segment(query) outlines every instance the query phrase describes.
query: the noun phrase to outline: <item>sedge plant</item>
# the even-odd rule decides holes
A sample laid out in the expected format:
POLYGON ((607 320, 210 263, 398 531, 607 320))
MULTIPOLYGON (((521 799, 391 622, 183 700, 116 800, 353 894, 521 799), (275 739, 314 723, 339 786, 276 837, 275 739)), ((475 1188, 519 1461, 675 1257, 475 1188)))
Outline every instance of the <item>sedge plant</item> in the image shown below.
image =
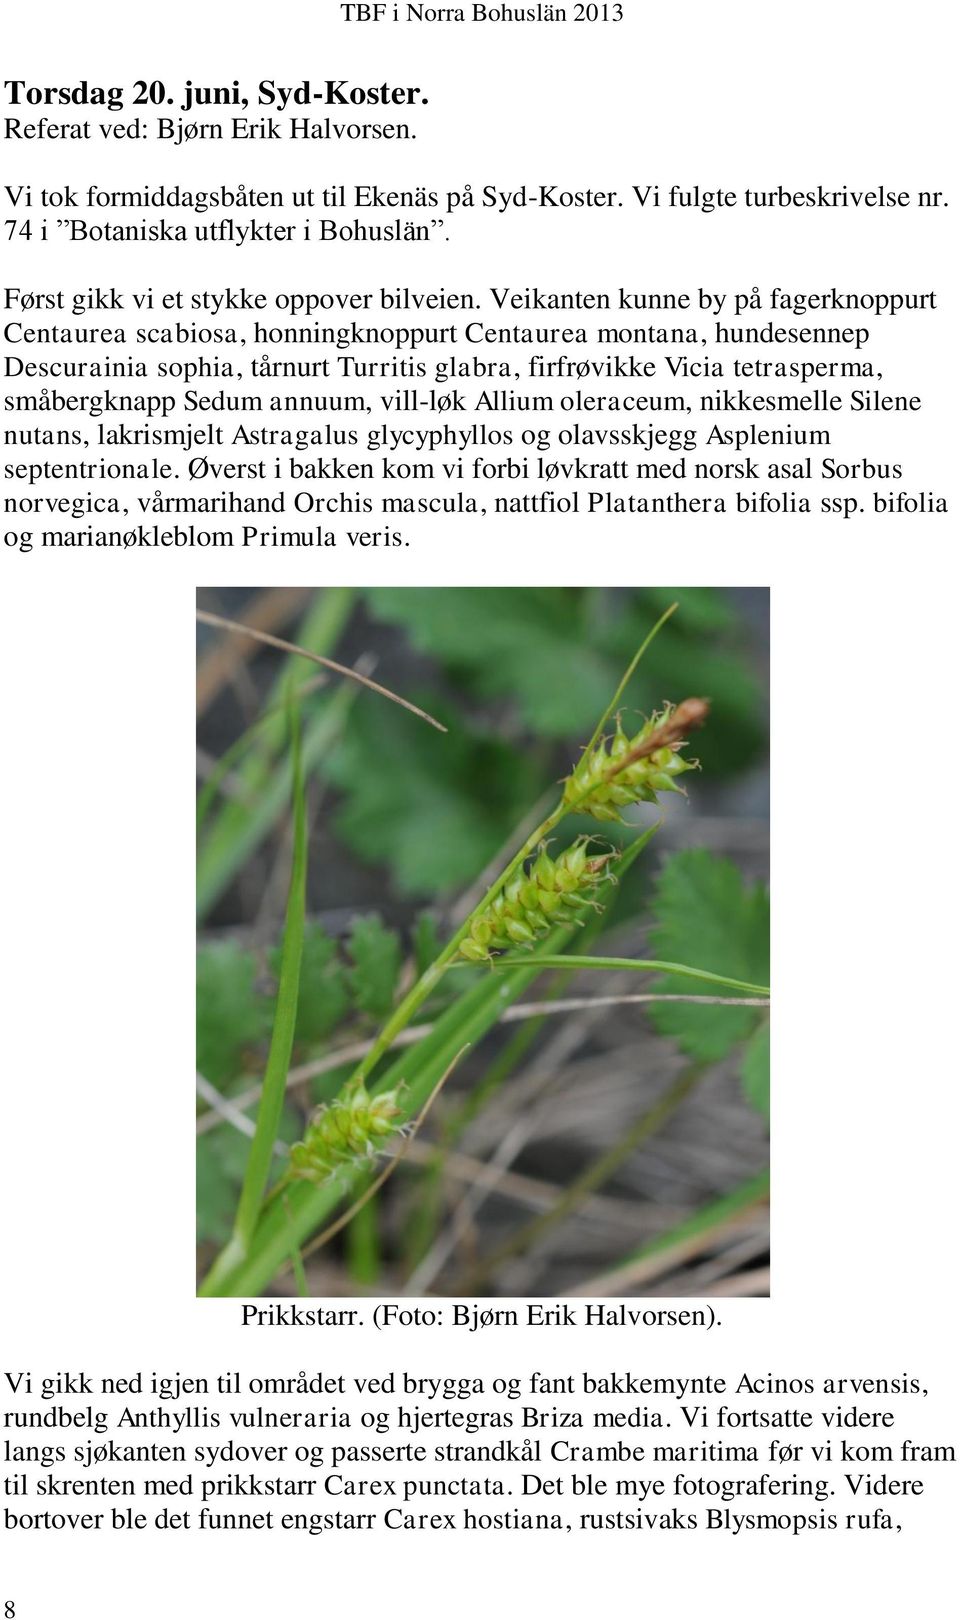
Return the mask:
POLYGON ((463 1049, 479 1040, 545 969, 623 969, 666 974, 751 996, 768 996, 769 988, 686 963, 587 956, 569 952, 585 919, 602 911, 612 891, 658 829, 650 825, 620 853, 582 833, 568 842, 557 836, 562 823, 573 815, 603 824, 622 821, 624 809, 639 804, 657 805, 661 794, 684 791, 677 779, 698 767, 687 751, 690 735, 708 719, 709 703, 691 696, 652 715, 631 735, 618 708, 641 657, 675 610, 676 603, 661 616, 639 648, 547 814, 527 836, 454 933, 398 1003, 336 1097, 316 1111, 272 1190, 268 1185, 289 1064, 298 995, 306 863, 303 782, 295 700, 290 703, 294 848, 275 1020, 254 1135, 232 1235, 200 1285, 201 1295, 247 1296, 258 1293, 304 1244, 326 1240, 336 1209, 369 1182, 371 1167, 430 1103, 463 1049), (418 1043, 388 1065, 390 1050, 449 971, 480 966, 487 971, 473 976, 418 1043))

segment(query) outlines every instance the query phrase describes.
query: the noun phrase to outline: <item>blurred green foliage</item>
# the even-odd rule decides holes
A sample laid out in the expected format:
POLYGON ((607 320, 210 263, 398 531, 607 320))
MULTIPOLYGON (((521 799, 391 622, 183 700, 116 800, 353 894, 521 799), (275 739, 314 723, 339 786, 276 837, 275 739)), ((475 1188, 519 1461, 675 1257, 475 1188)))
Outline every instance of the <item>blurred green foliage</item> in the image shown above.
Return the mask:
POLYGON ((198 954, 197 966, 196 1057, 198 1070, 213 1084, 219 1085, 240 1071, 244 1050, 269 1036, 271 1005, 256 988, 257 964, 254 956, 231 943, 216 943, 204 947, 198 954))
POLYGON ((349 943, 349 951, 353 964, 346 975, 357 1009, 379 1020, 385 1020, 394 1004, 402 960, 402 950, 399 938, 395 932, 385 927, 380 918, 374 915, 354 920, 349 943))
POLYGON ((762 696, 747 655, 744 630, 723 591, 709 589, 530 588, 370 588, 362 595, 373 618, 402 629, 412 645, 437 666, 433 687, 421 686, 415 697, 451 726, 446 738, 380 704, 357 703, 342 738, 321 767, 342 793, 337 833, 362 860, 387 866, 400 895, 432 898, 467 884, 490 860, 541 793, 572 765, 631 656, 665 606, 677 599, 681 608, 649 650, 631 685, 628 714, 646 714, 668 701, 703 695, 712 702, 710 724, 696 739, 696 752, 711 779, 735 773, 759 758, 766 740, 762 696))
MULTIPOLYGON (((765 885, 746 885, 733 863, 702 850, 688 850, 666 859, 650 897, 651 947, 658 956, 765 982, 769 975, 769 897, 765 885)), ((319 1054, 384 1021, 399 995, 403 950, 400 936, 373 915, 355 918, 349 935, 339 944, 317 923, 307 925, 296 1036, 298 1060, 319 1054)), ((231 944, 201 947, 197 970, 197 1067, 228 1096, 244 1076, 259 1072, 273 1016, 274 992, 262 979, 256 953, 231 944)), ((741 1048, 744 1092, 751 1104, 769 1118, 769 1021, 761 1009, 660 1002, 650 1007, 651 1022, 695 1062, 716 1063, 741 1048)), ((221 1127, 198 1138, 198 1236, 221 1243, 227 1237, 250 1141, 235 1130, 221 1127)), ((418 973, 434 959, 440 944, 433 918, 418 917, 410 936, 418 973)), ((302 1121, 289 1107, 284 1113, 279 1139, 289 1143, 301 1133, 302 1121)), ((663 992, 689 994, 689 980, 664 976, 656 984, 663 992)), ((335 1070, 325 1077, 335 1094, 343 1073, 335 1070)), ((268 959, 276 966, 279 948, 268 959)), ((435 1014, 444 997, 431 1004, 435 1014)))
POLYGON ((755 1032, 745 1048, 742 1074, 744 1090, 748 1100, 769 1120, 770 1114, 770 1024, 767 1020, 755 1032))
MULTIPOLYGON (((747 885, 734 864, 703 849, 680 851, 665 862, 658 877, 652 901, 654 924, 650 938, 652 952, 662 960, 689 963, 751 982, 768 983, 770 972, 770 925, 769 892, 764 884, 747 885)), ((769 1114, 769 1026, 762 1009, 660 1002, 651 1007, 651 1020, 662 1034, 672 1037, 686 1054, 700 1063, 718 1062, 746 1040, 743 1076, 747 1098, 763 1112, 769 1114)), ((690 993, 689 982, 668 974, 656 982, 662 993, 690 993)))
POLYGON ((384 702, 357 703, 343 736, 322 767, 343 794, 334 824, 339 837, 365 862, 389 867, 397 890, 405 896, 427 897, 451 891, 475 877, 542 791, 541 777, 517 747, 496 738, 481 723, 472 726, 429 691, 414 695, 452 727, 445 736, 384 702))
MULTIPOLYGON (((367 1033, 392 1010, 403 954, 400 937, 375 917, 358 917, 341 945, 317 923, 308 923, 305 934, 295 1038, 297 1059, 322 1051, 335 1031, 353 1023, 356 1033, 367 1033)), ((202 945, 197 957, 197 1070, 228 1097, 244 1077, 261 1073, 275 1009, 275 986, 270 983, 255 952, 227 942, 202 945)), ((197 1218, 199 1239, 222 1243, 228 1236, 250 1140, 232 1128, 221 1127, 198 1137, 197 1186, 197 1218)), ((288 1107, 281 1122, 280 1140, 291 1142, 301 1133, 302 1119, 288 1107)), ((274 973, 279 969, 280 945, 267 958, 274 973)))
MULTIPOLYGON (((388 873, 396 894, 412 897, 448 896, 474 881, 539 799, 573 765, 638 644, 672 600, 681 608, 651 647, 631 683, 624 721, 692 695, 711 699, 710 722, 694 743, 708 782, 737 773, 761 757, 767 735, 762 694, 751 664, 745 630, 725 593, 715 589, 531 588, 366 589, 336 603, 340 628, 359 599, 373 620, 394 627, 419 655, 416 692, 401 688, 451 727, 445 736, 391 705, 341 687, 314 694, 309 711, 318 736, 306 763, 334 786, 336 834, 359 859, 388 873), (327 709, 336 703, 343 711, 328 725, 327 709)), ((668 858, 651 895, 652 953, 762 983, 769 978, 769 909, 766 889, 746 886, 735 866, 700 849, 668 858)), ((307 924, 295 1036, 297 1062, 380 1026, 397 1000, 404 954, 401 938, 375 915, 357 916, 345 938, 336 941, 318 924, 307 924)), ((279 947, 265 958, 229 942, 202 945, 197 964, 197 1064, 199 1072, 228 1096, 261 1070, 273 1019, 279 947)), ((744 1094, 762 1113, 769 1113, 769 1022, 760 1010, 660 1003, 650 1009, 655 1026, 695 1062, 714 1063, 742 1050, 744 1094)), ((228 1234, 250 1141, 234 1129, 219 1127, 198 1137, 198 1235, 221 1244, 228 1234)), ((236 850, 215 848, 229 877, 273 827, 285 794, 279 732, 258 736, 258 775, 243 778, 252 801, 236 850)), ((424 912, 412 926, 409 945, 418 975, 434 960, 440 947, 436 920, 424 912)), ((319 592, 300 631, 311 645, 313 619, 329 619, 319 592)), ((302 1129, 302 1118, 287 1108, 280 1139, 292 1142, 302 1129)), ((334 1095, 344 1075, 327 1073, 313 1097, 334 1095)), ((689 993, 689 981, 664 979, 659 988, 689 993)), ((376 674, 391 684, 389 647, 376 674)), ((236 804, 221 807, 227 833, 229 815, 241 819, 236 804)))
MULTIPOLYGON (((297 1043, 308 1045, 323 1041, 343 1020, 351 1006, 351 994, 345 967, 339 956, 336 943, 319 924, 309 924, 305 932, 302 959, 295 1037, 297 1043)), ((280 973, 281 949, 278 945, 270 954, 270 967, 275 976, 280 973)))

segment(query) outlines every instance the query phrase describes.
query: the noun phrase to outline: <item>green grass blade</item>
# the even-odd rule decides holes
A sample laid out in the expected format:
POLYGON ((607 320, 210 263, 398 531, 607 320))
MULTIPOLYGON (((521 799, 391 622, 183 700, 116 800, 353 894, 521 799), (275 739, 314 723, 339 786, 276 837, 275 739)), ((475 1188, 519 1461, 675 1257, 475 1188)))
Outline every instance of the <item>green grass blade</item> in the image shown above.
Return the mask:
MULTIPOLYGON (((741 992, 745 995, 766 999, 770 997, 770 987, 750 983, 684 964, 664 961, 615 957, 600 957, 569 955, 545 956, 538 957, 543 967, 577 970, 629 970, 645 972, 669 973, 741 992)), ((497 969, 513 969, 520 965, 522 958, 507 955, 492 959, 490 966, 497 969)))
MULTIPOLYGON (((535 1041, 547 1020, 540 1016, 524 1021, 489 1066, 477 1084, 445 1124, 433 1160, 427 1166, 418 1188, 418 1197, 407 1235, 405 1255, 407 1272, 412 1272, 434 1239, 440 1220, 440 1192, 446 1155, 456 1144, 464 1130, 509 1078, 535 1041)), ((608 928, 620 891, 617 887, 601 913, 593 915, 579 933, 579 943, 590 946, 608 928)), ((619 856, 616 865, 616 875, 619 883, 662 824, 657 821, 644 830, 619 856)), ((561 993, 563 983, 558 979, 544 998, 548 1002, 561 993)))
MULTIPOLYGON (((217 819, 198 856, 196 886, 198 919, 205 917, 249 857, 260 845, 280 818, 291 793, 292 782, 290 761, 275 764, 267 782, 260 791, 253 808, 233 803, 224 807, 228 814, 217 819)), ((337 690, 304 729, 302 748, 303 775, 308 777, 337 740, 358 690, 344 685, 337 690)))
MULTIPOLYGON (((356 589, 345 587, 332 587, 320 591, 296 631, 294 639, 297 644, 322 655, 329 655, 334 651, 353 611, 357 595, 356 589)), ((268 699, 268 705, 274 712, 273 730, 266 739, 274 755, 282 754, 285 744, 284 708, 291 681, 303 681, 303 664, 296 655, 291 654, 282 663, 268 699)))
POLYGON ((348 1271, 352 1282, 360 1291, 376 1286, 380 1270, 379 1201, 375 1196, 359 1208, 345 1229, 345 1239, 348 1271))
MULTIPOLYGON (((463 1130, 477 1115, 513 1071, 535 1040, 546 1021, 546 1017, 529 1019, 523 1023, 488 1069, 483 1079, 463 1102, 447 1124, 442 1145, 438 1149, 438 1157, 455 1144, 463 1130)), ((581 945, 590 946, 609 929, 620 890, 615 888, 603 911, 590 917, 577 936, 581 945)), ((617 858, 614 873, 619 884, 648 843, 662 825, 662 821, 657 821, 644 830, 617 858)), ((547 1003, 561 994, 563 983, 558 979, 544 998, 547 1003)))
MULTIPOLYGON (((407 1119, 416 1116, 432 1089, 465 1044, 474 1044, 495 1024, 504 1006, 521 996, 537 976, 539 969, 533 960, 523 969, 504 979, 488 976, 469 990, 438 1019, 429 1035, 408 1053, 402 1054, 387 1072, 377 1090, 403 1085, 402 1105, 407 1119)), ((238 1298, 259 1295, 290 1256, 291 1233, 301 1246, 328 1221, 367 1170, 363 1167, 359 1172, 345 1173, 321 1186, 296 1181, 285 1194, 290 1211, 289 1224, 275 1202, 265 1210, 247 1258, 236 1255, 234 1265, 218 1274, 211 1292, 238 1298)))
MULTIPOLYGON (((197 854, 196 911, 201 921, 281 815, 290 795, 289 759, 283 760, 286 734, 285 707, 291 681, 302 682, 302 661, 292 654, 285 661, 267 699, 266 711, 246 735, 246 747, 239 748, 240 738, 229 752, 237 764, 234 748, 245 757, 236 772, 245 802, 228 801, 213 814, 208 800, 198 812, 198 834, 202 826, 205 834, 197 854)), ((353 609, 357 591, 343 587, 321 591, 296 631, 300 645, 324 655, 333 651, 353 609)), ((356 692, 352 690, 349 700, 341 688, 304 728, 304 768, 306 776, 338 736, 356 692)))
POLYGON ((598 722, 584 752, 589 753, 600 739, 604 727, 616 709, 643 656, 661 629, 677 609, 679 603, 673 602, 663 613, 638 649, 626 670, 610 702, 598 722))
MULTIPOLYGON (((435 1022, 430 1032, 413 1048, 400 1054, 371 1089, 376 1092, 402 1087, 400 1100, 405 1119, 413 1119, 420 1112, 438 1081, 465 1046, 475 1046, 498 1021, 504 1009, 522 996, 543 970, 544 958, 533 952, 507 973, 482 973, 435 1022)), ((236 1254, 217 1273, 207 1292, 234 1297, 258 1296, 289 1258, 291 1238, 302 1246, 324 1225, 368 1170, 362 1167, 352 1175, 344 1174, 318 1187, 300 1180, 286 1190, 284 1201, 289 1210, 289 1219, 276 1200, 264 1210, 246 1257, 236 1254)), ((654 824, 612 866, 613 873, 620 878, 657 829, 654 824)), ((561 951, 579 932, 572 927, 556 930, 544 941, 544 950, 561 951)))
MULTIPOLYGON (((233 774, 233 768, 238 762, 261 738, 266 727, 275 725, 277 713, 283 715, 286 699, 279 709, 267 709, 243 731, 216 761, 197 796, 196 829, 198 844, 206 821, 219 794, 223 783, 228 774, 233 774)), ((325 683, 325 678, 321 676, 301 686, 297 695, 304 698, 325 683)), ((248 790, 248 783, 242 782, 241 789, 245 794, 248 790)))
POLYGON ((291 701, 290 712, 293 817, 294 821, 293 857, 283 939, 274 1023, 257 1120, 235 1224, 235 1234, 246 1249, 253 1233, 267 1187, 284 1099, 295 1030, 305 923, 307 852, 306 812, 299 712, 291 701))
MULTIPOLYGON (((405 1118, 412 1118, 425 1103, 434 1086, 465 1045, 475 1044, 498 1020, 504 1007, 518 998, 540 973, 539 957, 524 958, 510 975, 486 974, 436 1021, 431 1032, 409 1053, 395 1063, 374 1090, 392 1089, 402 1085, 405 1118)), ((301 1244, 326 1221, 351 1188, 352 1180, 342 1175, 318 1188, 300 1181, 284 1193, 285 1219, 279 1219, 276 1204, 264 1211, 248 1256, 234 1246, 228 1247, 203 1285, 201 1292, 245 1296, 261 1291, 289 1255, 290 1238, 301 1244)), ((646 829, 611 865, 611 875, 621 879, 661 825, 659 821, 646 829)), ((562 950, 577 933, 570 927, 556 930, 544 943, 543 949, 562 950)))
MULTIPOLYGON (((299 712, 292 698, 289 710, 291 741, 292 798, 294 829, 292 865, 282 948, 274 1023, 257 1117, 236 1215, 232 1238, 204 1281, 200 1293, 216 1292, 218 1280, 246 1255, 256 1229, 268 1183, 284 1100, 295 1030, 305 923, 307 855, 306 811, 299 712)), ((288 1253, 291 1234, 286 1207, 278 1208, 287 1238, 288 1253)))
POLYGON ((221 784, 234 766, 256 739, 261 723, 257 721, 239 736, 229 748, 220 756, 197 796, 196 817, 196 835, 199 842, 205 823, 220 790, 221 784))
MULTIPOLYGON (((308 1297, 308 1287, 306 1275, 300 1248, 291 1235, 291 1246, 290 1257, 296 1285, 298 1297, 303 1298, 308 1297)), ((284 1199, 287 1217, 289 1223, 289 1210, 284 1199)))

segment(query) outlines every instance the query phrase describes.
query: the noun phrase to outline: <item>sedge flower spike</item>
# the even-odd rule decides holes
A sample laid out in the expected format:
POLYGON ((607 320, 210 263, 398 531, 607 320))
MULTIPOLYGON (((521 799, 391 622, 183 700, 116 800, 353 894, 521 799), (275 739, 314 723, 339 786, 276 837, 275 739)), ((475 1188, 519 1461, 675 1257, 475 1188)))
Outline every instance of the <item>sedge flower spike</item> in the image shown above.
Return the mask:
POLYGON ((524 871, 520 871, 473 921, 468 934, 459 947, 460 955, 470 962, 488 962, 496 951, 531 948, 538 936, 548 933, 556 925, 583 921, 579 914, 585 908, 598 905, 594 897, 601 887, 612 880, 605 869, 613 854, 590 855, 589 838, 579 840, 554 860, 543 844, 532 864, 524 871))
POLYGON ((402 1113, 395 1090, 371 1096, 361 1082, 349 1089, 344 1095, 321 1107, 309 1122, 302 1141, 291 1147, 290 1172, 292 1178, 322 1183, 343 1169, 356 1167, 362 1161, 373 1157, 399 1128, 396 1122, 402 1113))
POLYGON ((566 809, 604 820, 622 821, 621 809, 638 802, 656 803, 659 792, 683 792, 674 779, 697 766, 697 761, 685 759, 679 751, 685 746, 686 734, 704 721, 710 708, 705 699, 689 698, 677 706, 667 705, 661 713, 652 715, 637 734, 629 738, 618 717, 614 736, 602 738, 584 753, 563 787, 566 809))

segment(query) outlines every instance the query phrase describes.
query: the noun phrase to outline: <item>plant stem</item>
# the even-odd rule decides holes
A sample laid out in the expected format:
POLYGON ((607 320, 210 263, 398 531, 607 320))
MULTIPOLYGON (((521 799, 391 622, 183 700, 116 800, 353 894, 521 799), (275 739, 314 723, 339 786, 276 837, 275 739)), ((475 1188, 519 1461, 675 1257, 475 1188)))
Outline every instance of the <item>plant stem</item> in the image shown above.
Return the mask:
POLYGON ((292 1267, 297 1287, 298 1298, 308 1298, 308 1286, 302 1257, 293 1228, 289 1204, 285 1199, 285 1210, 291 1232, 291 1249, 290 1254, 292 1267))
POLYGON ((447 732, 447 727, 421 708, 370 677, 337 661, 274 635, 197 608, 196 616, 199 621, 228 631, 245 635, 281 651, 310 660, 387 698, 422 719, 441 732, 447 732))
POLYGON ((288 710, 291 744, 294 829, 293 855, 278 984, 276 1011, 253 1140, 250 1147, 231 1239, 214 1263, 199 1289, 202 1295, 218 1293, 225 1278, 245 1259, 264 1204, 283 1103, 295 1029, 305 922, 307 855, 306 815, 299 711, 291 694, 288 710))
MULTIPOLYGON (((545 968, 622 970, 627 970, 673 974, 737 990, 748 996, 769 998, 771 988, 743 981, 684 964, 666 961, 615 957, 594 957, 570 955, 538 956, 538 963, 545 968)), ((492 968, 515 968, 523 964, 523 957, 505 955, 491 959, 492 968)))
POLYGON ((473 922, 493 900, 523 862, 536 848, 564 815, 562 803, 534 830, 505 869, 489 888, 435 960, 396 1007, 371 1048, 351 1076, 352 1080, 364 1081, 387 1051, 395 1038, 406 1026, 436 986, 445 970, 457 954, 460 944, 467 935, 473 922))
MULTIPOLYGON (((224 781, 237 761, 258 739, 265 726, 275 720, 277 711, 271 708, 259 717, 220 755, 198 794, 196 812, 196 831, 199 838, 203 825, 224 781)), ((304 698, 325 684, 327 677, 321 675, 301 686, 296 695, 299 699, 304 698)), ((241 782, 240 787, 245 790, 246 784, 241 782)))
POLYGON ((599 740, 605 724, 615 710, 638 665, 648 648, 659 632, 677 609, 679 604, 675 601, 663 613, 638 649, 620 682, 611 701, 602 715, 584 751, 589 754, 599 740))
MULTIPOLYGON (((238 773, 247 802, 224 802, 215 814, 198 808, 198 827, 205 818, 207 823, 197 857, 197 914, 201 919, 208 913, 247 858, 269 833, 289 801, 290 783, 289 760, 281 758, 286 736, 284 713, 291 682, 301 680, 300 661, 292 654, 271 687, 267 711, 244 735, 250 741, 238 773)), ((337 586, 318 593, 297 631, 300 644, 321 654, 332 651, 349 619, 356 595, 355 590, 337 586)), ((331 748, 360 689, 347 682, 305 723, 303 742, 304 773, 307 777, 319 759, 331 748)))
POLYGON ((378 1201, 374 1198, 360 1207, 346 1227, 347 1255, 347 1266, 352 1282, 360 1288, 371 1288, 376 1284, 380 1271, 380 1247, 378 1201))
MULTIPOLYGON (((562 982, 558 977, 552 983, 543 1002, 543 1011, 526 1022, 494 1059, 480 1082, 462 1101, 456 1112, 444 1124, 432 1163, 428 1168, 437 1194, 433 1204, 439 1203, 439 1184, 443 1175, 446 1156, 456 1144, 465 1129, 514 1071, 536 1039, 545 1024, 553 1002, 560 994, 562 982)), ((580 935, 581 945, 590 946, 609 926, 621 891, 618 886, 613 891, 603 912, 595 914, 586 924, 580 935)), ((624 876, 661 824, 655 823, 631 845, 620 863, 620 878, 624 876)), ((425 1220, 420 1223, 421 1235, 427 1225, 425 1220)))
MULTIPOLYGON (((355 1069, 348 1083, 363 1083, 388 1051, 396 1037, 401 1034, 427 999, 457 955, 460 945, 469 933, 474 921, 498 895, 525 861, 560 821, 576 810, 580 801, 590 793, 588 788, 577 798, 567 803, 562 792, 555 807, 529 835, 501 873, 490 885, 443 950, 396 1007, 368 1052, 355 1069)), ((230 1275, 247 1260, 249 1245, 264 1209, 263 1199, 269 1168, 269 1152, 256 1206, 250 1209, 245 1201, 247 1186, 246 1181, 240 1202, 245 1218, 243 1231, 236 1231, 234 1238, 215 1263, 201 1289, 201 1293, 221 1293, 236 1287, 236 1279, 230 1275)), ((656 623, 637 651, 606 710, 601 717, 589 746, 593 746, 649 645, 678 605, 673 603, 656 623)), ((622 870, 626 869, 661 824, 657 822, 641 835, 619 863, 622 870)), ((756 988, 700 971, 679 968, 678 971, 750 992, 756 988)), ((562 956, 535 959, 547 966, 569 966, 568 959, 562 956)), ((509 961, 512 968, 532 967, 533 962, 501 957, 500 963, 509 961)), ((266 1078, 257 1127, 258 1137, 267 1093, 266 1078)), ((279 1104, 269 1149, 271 1153, 279 1114, 279 1104)), ((348 674, 341 665, 332 665, 330 660, 317 660, 348 674)), ((654 964, 659 971, 671 964, 654 964)), ((295 1220, 288 1207, 289 1220, 295 1225, 295 1220)), ((274 645, 283 645, 275 638, 269 638, 274 645)), ((639 965, 631 962, 625 965, 632 967, 639 965)), ((211 621, 216 617, 207 615, 211 621)))
MULTIPOLYGON (((524 862, 560 821, 576 809, 581 799, 589 795, 588 787, 577 799, 567 803, 562 793, 555 807, 529 835, 501 873, 491 884, 440 954, 397 1006, 374 1045, 354 1073, 352 1080, 364 1081, 438 983, 442 974, 455 957, 473 922, 497 896, 524 862)), ((677 607, 675 603, 670 606, 653 627, 635 654, 610 703, 600 719, 588 748, 592 747, 647 649, 677 607)), ((638 842, 642 848, 654 831, 655 827, 647 830, 638 842)))

